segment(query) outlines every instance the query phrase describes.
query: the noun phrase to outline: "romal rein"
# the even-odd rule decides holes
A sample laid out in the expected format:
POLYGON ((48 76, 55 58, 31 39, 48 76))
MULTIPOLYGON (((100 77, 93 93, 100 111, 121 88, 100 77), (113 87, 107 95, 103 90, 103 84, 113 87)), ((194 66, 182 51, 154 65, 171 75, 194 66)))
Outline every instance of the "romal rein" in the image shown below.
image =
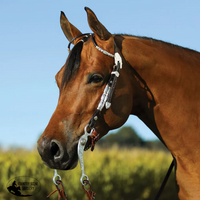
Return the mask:
MULTIPOLYGON (((86 42, 90 36, 94 45, 99 51, 108 56, 114 58, 114 63, 113 70, 112 70, 110 78, 106 86, 102 95, 99 103, 97 109, 84 129, 84 133, 80 138, 78 144, 78 156, 82 173, 80 180, 83 189, 87 195, 88 199, 88 200, 92 200, 95 199, 95 195, 96 195, 91 189, 91 185, 88 177, 85 173, 84 169, 83 154, 84 150, 88 150, 91 146, 91 150, 93 151, 95 143, 97 142, 99 138, 99 134, 95 131, 95 126, 100 114, 100 113, 105 105, 106 110, 107 109, 111 106, 111 102, 114 90, 117 82, 117 78, 118 78, 120 74, 119 73, 120 69, 122 69, 122 59, 120 55, 117 50, 116 44, 114 42, 114 55, 100 48, 96 43, 94 38, 94 34, 86 33, 88 34, 82 34, 76 37, 71 40, 68 46, 68 50, 70 51, 70 46, 76 39, 80 38, 82 39, 78 42, 86 42), (87 184, 89 187, 89 189, 86 189, 87 184)), ((57 170, 55 168, 54 170, 54 174, 53 181, 56 186, 57 189, 51 193, 48 197, 52 195, 54 192, 58 191, 59 199, 62 199, 67 200, 67 196, 65 193, 63 184, 61 180, 61 177, 57 174, 57 170), (61 189, 60 189, 58 185, 61 185, 61 189), (58 180, 55 179, 57 178, 58 180)), ((172 163, 157 195, 155 200, 159 200, 158 199, 168 179, 173 167, 174 163, 173 161, 172 163)))

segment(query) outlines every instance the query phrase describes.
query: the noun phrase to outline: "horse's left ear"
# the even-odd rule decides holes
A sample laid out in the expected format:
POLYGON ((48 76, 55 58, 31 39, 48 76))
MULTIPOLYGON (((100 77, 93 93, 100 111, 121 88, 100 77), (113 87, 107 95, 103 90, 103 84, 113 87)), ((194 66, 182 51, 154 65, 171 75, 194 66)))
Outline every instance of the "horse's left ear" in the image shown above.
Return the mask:
POLYGON ((85 7, 86 13, 87 11, 88 23, 91 29, 95 34, 96 35, 102 40, 108 40, 112 35, 99 21, 93 11, 87 7, 85 7))
MULTIPOLYGON (((64 13, 65 12, 61 12, 60 19, 60 24, 63 31, 65 35, 69 41, 69 42, 74 38, 82 34, 75 26, 70 23, 64 13)), ((73 43, 77 43, 75 42, 77 41, 73 42, 73 43)))

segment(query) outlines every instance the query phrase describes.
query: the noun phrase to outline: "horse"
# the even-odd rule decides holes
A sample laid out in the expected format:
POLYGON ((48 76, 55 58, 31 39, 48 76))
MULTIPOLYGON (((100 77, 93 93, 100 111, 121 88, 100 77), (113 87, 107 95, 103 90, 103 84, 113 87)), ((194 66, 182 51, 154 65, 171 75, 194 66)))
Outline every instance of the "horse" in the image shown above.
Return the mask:
POLYGON ((129 115, 135 115, 145 123, 153 132, 166 146, 173 156, 176 168, 176 180, 178 187, 178 195, 181 200, 193 200, 200 199, 200 97, 200 53, 196 51, 158 40, 150 38, 121 34, 111 34, 99 20, 93 11, 86 7, 87 18, 89 26, 93 34, 84 34, 72 24, 69 21, 63 12, 61 12, 60 21, 61 27, 66 37, 74 46, 70 52, 65 64, 56 75, 55 77, 59 90, 59 98, 57 106, 44 132, 38 141, 37 146, 40 155, 45 164, 51 168, 58 169, 67 170, 75 168, 78 162, 77 149, 78 141, 84 133, 84 129, 91 129, 87 122, 93 120, 93 127, 98 135, 99 139, 105 135, 111 130, 121 127, 126 121, 129 115), (105 89, 113 74, 118 79, 113 90, 113 94, 108 106, 99 106, 102 97, 107 95, 105 89), (114 70, 116 65, 115 58, 116 52, 121 58, 121 64, 119 71, 114 70))

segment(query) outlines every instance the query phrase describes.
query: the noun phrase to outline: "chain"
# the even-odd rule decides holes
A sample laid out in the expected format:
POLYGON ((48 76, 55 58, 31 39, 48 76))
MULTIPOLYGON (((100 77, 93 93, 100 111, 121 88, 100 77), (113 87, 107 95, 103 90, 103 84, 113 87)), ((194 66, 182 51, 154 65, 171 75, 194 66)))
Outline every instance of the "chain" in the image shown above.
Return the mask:
POLYGON ((96 193, 94 193, 91 189, 91 185, 89 181, 88 180, 84 180, 82 186, 82 187, 88 198, 88 200, 94 200, 95 198, 96 193), (86 189, 86 186, 89 185, 89 189, 86 189))
POLYGON ((60 175, 57 174, 57 170, 55 168, 54 171, 53 181, 56 187, 56 190, 55 190, 48 195, 47 198, 54 194, 56 192, 58 192, 58 200, 64 199, 62 200, 67 200, 67 196, 65 192, 63 182, 62 183, 60 175), (61 188, 59 188, 59 185, 61 185, 61 188), (55 179, 58 177, 58 180, 55 179))

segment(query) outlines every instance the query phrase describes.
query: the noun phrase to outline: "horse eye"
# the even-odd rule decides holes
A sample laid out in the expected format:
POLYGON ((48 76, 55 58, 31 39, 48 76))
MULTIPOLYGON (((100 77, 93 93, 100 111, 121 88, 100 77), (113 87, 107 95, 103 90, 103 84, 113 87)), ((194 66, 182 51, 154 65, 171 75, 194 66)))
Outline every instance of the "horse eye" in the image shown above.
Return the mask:
POLYGON ((94 74, 88 77, 88 83, 98 83, 102 81, 103 79, 103 77, 99 75, 95 74, 94 74))

